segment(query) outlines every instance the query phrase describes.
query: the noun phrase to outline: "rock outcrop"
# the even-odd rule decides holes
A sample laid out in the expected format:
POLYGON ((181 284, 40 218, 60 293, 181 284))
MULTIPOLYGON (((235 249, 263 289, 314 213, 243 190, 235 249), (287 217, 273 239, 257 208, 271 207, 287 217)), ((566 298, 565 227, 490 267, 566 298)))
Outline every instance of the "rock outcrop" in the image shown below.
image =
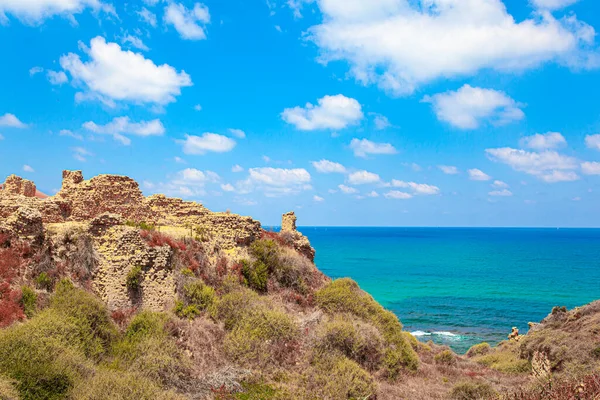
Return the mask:
POLYGON ((288 212, 282 216, 281 233, 287 236, 293 247, 299 252, 307 257, 313 263, 316 253, 314 248, 310 244, 309 239, 299 232, 297 230, 296 222, 297 218, 294 212, 288 212))
POLYGON ((31 181, 22 178, 15 175, 10 175, 6 180, 3 186, 3 190, 6 194, 15 195, 21 195, 27 197, 35 197, 37 190, 35 184, 31 181))

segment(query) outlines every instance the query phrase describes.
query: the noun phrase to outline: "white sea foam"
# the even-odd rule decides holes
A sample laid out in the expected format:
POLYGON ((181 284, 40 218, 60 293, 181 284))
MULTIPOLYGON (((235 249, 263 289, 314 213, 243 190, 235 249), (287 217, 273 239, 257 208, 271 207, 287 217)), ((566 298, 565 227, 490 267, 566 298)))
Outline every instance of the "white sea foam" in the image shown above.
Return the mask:
POLYGON ((421 331, 415 331, 410 333, 416 337, 440 336, 443 336, 449 339, 456 340, 460 340, 460 336, 451 332, 443 331, 435 331, 431 332, 421 331))

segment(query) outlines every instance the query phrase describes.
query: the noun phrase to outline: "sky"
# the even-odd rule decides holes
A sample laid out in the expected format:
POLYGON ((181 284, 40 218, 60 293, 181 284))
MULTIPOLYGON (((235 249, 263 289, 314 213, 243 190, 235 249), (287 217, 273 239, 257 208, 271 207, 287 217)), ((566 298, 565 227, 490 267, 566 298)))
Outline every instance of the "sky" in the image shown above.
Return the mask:
POLYGON ((82 170, 87 180, 98 174, 124 174, 138 181, 145 195, 159 193, 201 202, 210 209, 252 216, 267 225, 278 225, 281 214, 294 209, 302 226, 429 226, 600 227, 600 49, 595 35, 600 26, 600 3, 590 0, 219 0, 194 1, 144 0, 121 2, 108 0, 0 0, 0 180, 13 173, 34 181, 40 190, 50 195, 59 191, 63 169, 82 170))

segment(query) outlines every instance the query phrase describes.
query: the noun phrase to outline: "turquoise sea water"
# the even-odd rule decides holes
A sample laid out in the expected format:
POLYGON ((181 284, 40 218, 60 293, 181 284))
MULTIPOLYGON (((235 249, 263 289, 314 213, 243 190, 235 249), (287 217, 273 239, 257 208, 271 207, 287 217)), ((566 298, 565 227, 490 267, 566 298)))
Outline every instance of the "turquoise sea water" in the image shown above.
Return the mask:
POLYGON ((397 314, 406 329, 425 341, 430 340, 451 346, 455 351, 464 352, 473 344, 485 341, 495 344, 506 337, 514 325, 526 333, 528 321, 540 321, 557 305, 572 307, 583 305, 600 298, 600 229, 505 229, 421 228, 317 228, 305 227, 300 229, 310 240, 317 252, 316 263, 321 270, 332 278, 351 277, 388 309, 397 314))

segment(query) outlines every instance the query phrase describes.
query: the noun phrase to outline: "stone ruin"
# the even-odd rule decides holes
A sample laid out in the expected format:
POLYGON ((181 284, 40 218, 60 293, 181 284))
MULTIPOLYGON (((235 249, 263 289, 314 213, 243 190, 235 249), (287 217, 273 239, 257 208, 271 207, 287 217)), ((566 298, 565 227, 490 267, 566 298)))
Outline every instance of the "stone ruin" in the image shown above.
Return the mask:
POLYGON ((14 195, 21 195, 27 197, 35 197, 37 192, 36 185, 31 181, 22 178, 15 175, 10 175, 2 186, 2 190, 5 194, 14 195))
POLYGON ((310 260, 314 263, 315 253, 315 249, 311 246, 309 241, 307 237, 306 237, 297 230, 296 222, 297 218, 294 212, 289 212, 282 215, 281 232, 282 234, 288 236, 294 248, 299 252, 304 255, 310 260))

